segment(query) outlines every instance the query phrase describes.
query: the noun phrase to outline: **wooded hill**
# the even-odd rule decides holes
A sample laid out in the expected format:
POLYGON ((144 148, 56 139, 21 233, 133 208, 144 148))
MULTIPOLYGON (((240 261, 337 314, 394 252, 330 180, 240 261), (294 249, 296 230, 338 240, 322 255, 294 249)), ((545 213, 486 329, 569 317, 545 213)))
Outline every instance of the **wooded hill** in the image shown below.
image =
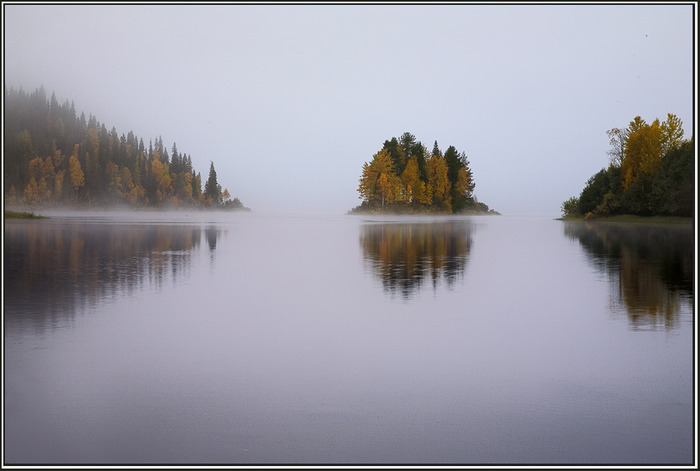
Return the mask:
POLYGON ((614 128, 607 131, 611 147, 608 153, 611 159, 609 166, 602 169, 590 178, 578 197, 573 197, 562 203, 561 209, 564 217, 592 217, 620 215, 692 217, 695 211, 695 159, 693 137, 684 140, 681 120, 671 113, 665 121, 655 120, 650 124, 637 115, 625 129, 614 128))
POLYGON ((483 203, 478 202, 474 195, 475 182, 466 154, 457 150, 454 146, 449 146, 443 155, 436 140, 431 152, 409 132, 405 132, 401 137, 385 141, 381 150, 374 155, 372 161, 364 163, 358 189, 362 203, 350 212, 445 213, 483 213, 498 214, 483 203))
POLYGON ((31 93, 4 88, 4 195, 6 206, 55 207, 61 206, 98 207, 113 206, 175 208, 181 207, 246 209, 237 197, 232 199, 227 189, 220 188, 213 162, 203 189, 201 174, 193 169, 191 155, 179 152, 174 142, 169 153, 160 136, 149 142, 148 147, 132 131, 119 135, 114 127, 109 130, 93 116, 78 115, 72 102, 59 104, 54 93, 48 100, 44 88, 40 88, 31 93))

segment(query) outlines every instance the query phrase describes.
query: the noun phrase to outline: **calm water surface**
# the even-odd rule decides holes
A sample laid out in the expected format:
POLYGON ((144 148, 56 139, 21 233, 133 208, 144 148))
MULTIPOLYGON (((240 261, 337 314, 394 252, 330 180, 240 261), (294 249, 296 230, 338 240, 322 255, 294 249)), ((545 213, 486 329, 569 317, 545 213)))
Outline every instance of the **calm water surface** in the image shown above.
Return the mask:
POLYGON ((219 214, 64 214, 46 220, 6 221, 4 253, 4 447, 5 464, 694 464, 694 317, 694 236, 693 227, 571 222, 526 217, 392 218, 346 216, 330 217, 268 217, 251 213, 219 214))

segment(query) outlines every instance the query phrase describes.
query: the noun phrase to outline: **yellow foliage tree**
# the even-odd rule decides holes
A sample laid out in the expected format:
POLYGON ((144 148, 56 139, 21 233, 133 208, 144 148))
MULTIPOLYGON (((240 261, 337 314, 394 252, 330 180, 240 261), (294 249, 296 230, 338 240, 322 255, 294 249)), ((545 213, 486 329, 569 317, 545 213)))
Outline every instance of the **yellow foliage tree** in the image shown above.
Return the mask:
POLYGON ((54 165, 53 160, 51 156, 47 156, 44 160, 42 168, 42 177, 44 177, 47 182, 52 181, 55 177, 55 169, 54 165))
POLYGON ((88 148, 87 152, 89 152, 98 162, 99 158, 99 134, 97 129, 93 128, 88 128, 88 148))
POLYGON ((43 201, 43 200, 47 200, 50 199, 51 195, 51 189, 50 189, 48 184, 46 178, 42 177, 37 184, 38 186, 39 199, 43 201))
POLYGON ((159 156, 159 152, 154 152, 154 156, 151 164, 153 177, 155 178, 157 188, 156 193, 159 202, 162 202, 166 200, 172 192, 172 179, 169 172, 169 166, 161 162, 159 156))
POLYGON ((139 183, 138 185, 134 185, 127 196, 127 198, 130 204, 135 205, 142 203, 147 203, 146 193, 145 189, 139 183))
POLYGON ((28 166, 29 176, 35 178, 37 180, 41 178, 43 170, 43 161, 40 157, 36 157, 30 161, 28 166))
POLYGON ((383 210, 385 204, 385 200, 388 196, 390 192, 391 188, 386 174, 382 173, 379 177, 377 184, 377 192, 381 200, 381 206, 383 210))
POLYGON ((120 198, 122 195, 122 182, 119 167, 115 164, 109 160, 105 167, 105 171, 107 179, 108 185, 108 191, 113 197, 120 198))
POLYGON ((439 155, 435 155, 430 158, 427 163, 428 185, 434 201, 449 211, 451 209, 450 198, 450 184, 448 176, 448 168, 445 159, 439 155))
POLYGON ((127 194, 133 189, 134 185, 131 172, 128 167, 124 166, 120 171, 120 178, 124 193, 127 194))
POLYGON ((415 194, 417 202, 423 204, 427 205, 431 203, 432 199, 432 194, 429 190, 426 184, 422 179, 418 183, 417 188, 415 194))
POLYGON ((369 163, 364 163, 358 191, 362 199, 367 202, 375 200, 381 201, 383 206, 385 201, 392 201, 396 199, 397 191, 400 192, 400 179, 394 174, 391 157, 388 150, 384 149, 373 156, 373 160, 369 163), (380 179, 383 174, 384 176, 380 187, 380 179))
POLYGON ((184 194, 187 202, 194 203, 193 194, 193 188, 192 183, 193 177, 191 172, 185 172, 183 176, 184 178, 184 194))
POLYGON ((54 184, 55 194, 57 195, 61 195, 63 190, 63 186, 65 173, 64 169, 57 171, 54 180, 54 184))
POLYGON ((85 184, 84 174, 82 170, 80 162, 77 157, 79 145, 75 145, 74 152, 69 159, 69 168, 71 185, 73 186, 74 192, 76 196, 80 190, 85 184))
POLYGON ((59 149, 56 149, 52 158, 52 163, 54 171, 53 184, 54 191, 56 196, 60 196, 62 195, 65 172, 64 163, 65 158, 64 157, 59 149))
POLYGON ((55 186, 56 172, 54 167, 53 160, 51 156, 47 156, 44 160, 42 168, 42 177, 39 183, 40 189, 40 194, 43 192, 42 198, 49 199, 51 196, 52 190, 55 186))
POLYGON ((47 176, 52 176, 53 172, 53 168, 50 157, 46 157, 46 165, 44 160, 39 157, 36 157, 29 162, 28 169, 30 181, 25 189, 23 196, 23 200, 28 203, 36 203, 43 200, 49 199, 51 195, 51 190, 48 184, 47 176), (46 169, 47 164, 50 168, 46 169))
POLYGON ((39 192, 37 183, 35 177, 31 176, 28 184, 23 193, 22 201, 27 204, 36 204, 39 200, 39 192))
POLYGON ((163 163, 161 162, 157 153, 156 152, 151 162, 151 170, 156 182, 159 183, 163 175, 164 170, 163 163))
POLYGON ((467 168, 463 167, 458 170, 457 180, 455 184, 455 191, 459 194, 466 194, 470 193, 473 189, 473 180, 471 175, 467 168))
POLYGON ((621 172, 623 188, 626 190, 640 177, 649 177, 658 169, 661 163, 663 153, 661 124, 657 118, 650 126, 639 117, 637 117, 630 124, 626 141, 624 157, 621 166, 621 172))
POLYGON ((663 154, 676 147, 682 143, 684 134, 682 127, 682 122, 676 115, 668 113, 666 121, 661 124, 661 130, 662 150, 663 154))
POLYGON ((420 187, 419 189, 420 178, 418 165, 416 157, 411 157, 408 161, 405 169, 402 175, 402 182, 404 187, 405 201, 409 203, 417 201, 419 197, 420 187))

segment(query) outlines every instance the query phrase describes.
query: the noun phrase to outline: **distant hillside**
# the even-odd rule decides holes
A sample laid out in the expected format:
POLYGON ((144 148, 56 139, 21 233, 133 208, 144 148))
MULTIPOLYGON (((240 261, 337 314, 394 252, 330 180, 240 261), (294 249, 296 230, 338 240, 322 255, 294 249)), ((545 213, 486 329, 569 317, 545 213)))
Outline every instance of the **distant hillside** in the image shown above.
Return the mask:
POLYGON ((498 214, 483 203, 478 202, 474 195, 475 182, 466 154, 457 150, 454 146, 449 146, 443 155, 436 140, 431 153, 412 133, 406 132, 400 137, 385 141, 381 150, 374 155, 372 161, 364 163, 358 189, 362 203, 350 212, 433 213, 448 213, 459 214, 463 213, 498 214))
POLYGON ((119 135, 114 127, 109 130, 91 114, 86 120, 85 113, 77 114, 73 103, 66 101, 60 106, 54 94, 48 100, 42 87, 31 93, 6 88, 4 92, 5 119, 4 136, 4 164, 5 204, 10 206, 47 207, 67 206, 96 207, 112 206, 175 208, 181 207, 246 209, 240 201, 219 185, 213 161, 203 189, 201 174, 193 169, 190 155, 179 152, 174 142, 169 153, 160 137, 148 142, 148 148, 132 131, 119 135))

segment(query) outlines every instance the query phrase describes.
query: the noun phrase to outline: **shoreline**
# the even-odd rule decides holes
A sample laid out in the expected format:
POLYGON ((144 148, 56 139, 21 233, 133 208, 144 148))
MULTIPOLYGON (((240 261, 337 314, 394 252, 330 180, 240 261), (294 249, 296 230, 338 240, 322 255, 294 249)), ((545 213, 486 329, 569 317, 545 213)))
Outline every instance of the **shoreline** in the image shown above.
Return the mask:
POLYGON ((569 216, 557 218, 555 219, 560 221, 587 222, 632 223, 672 224, 688 225, 692 225, 694 221, 694 217, 662 216, 648 216, 626 215, 615 215, 611 216, 602 216, 585 218, 584 216, 569 216))
POLYGON ((19 211, 5 210, 4 213, 4 218, 7 219, 47 219, 47 216, 37 215, 32 212, 19 211))

